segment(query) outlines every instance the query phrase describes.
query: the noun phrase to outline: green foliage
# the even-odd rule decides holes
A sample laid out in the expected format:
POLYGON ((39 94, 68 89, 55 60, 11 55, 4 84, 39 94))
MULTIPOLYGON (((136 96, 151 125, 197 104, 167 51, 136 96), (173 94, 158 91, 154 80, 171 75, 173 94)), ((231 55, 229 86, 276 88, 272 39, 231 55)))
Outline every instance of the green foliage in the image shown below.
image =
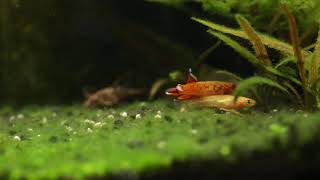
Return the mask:
POLYGON ((149 100, 152 100, 155 96, 160 90, 164 85, 168 83, 168 80, 166 79, 160 79, 156 81, 155 81, 151 87, 149 94, 149 100))
POLYGON ((208 30, 208 32, 221 40, 231 47, 242 56, 248 60, 252 65, 259 69, 279 76, 290 80, 295 83, 299 85, 301 85, 300 81, 293 76, 288 75, 285 73, 283 73, 274 68, 270 66, 262 66, 264 65, 259 63, 259 59, 257 57, 244 47, 238 43, 227 36, 223 34, 217 32, 211 31, 213 30, 208 30))
MULTIPOLYGON (((259 70, 261 74, 270 79, 260 79, 260 81, 267 85, 280 88, 278 86, 282 81, 279 77, 284 78, 295 84, 301 86, 304 92, 300 92, 293 86, 289 82, 285 82, 287 90, 285 91, 293 93, 292 97, 296 97, 297 101, 301 102, 299 94, 303 94, 304 98, 304 103, 305 108, 310 110, 319 105, 319 92, 317 88, 313 88, 315 84, 319 79, 319 71, 320 61, 319 54, 320 50, 319 41, 319 36, 318 38, 314 52, 307 51, 300 48, 300 41, 295 19, 287 5, 283 5, 283 9, 288 19, 291 40, 293 45, 284 42, 255 31, 247 20, 243 17, 239 15, 235 17, 243 30, 238 30, 203 20, 195 18, 192 19, 209 27, 208 33, 220 39, 244 57, 259 70), (269 58, 265 45, 279 51, 284 57, 273 67, 269 58), (224 34, 230 34, 250 41, 252 45, 256 55, 254 55, 247 49, 224 34), (295 69, 289 66, 290 62, 294 63, 295 69), (294 72, 294 71, 298 72, 299 76, 294 72)), ((235 91, 237 95, 240 93, 244 92, 251 86, 259 82, 259 78, 254 77, 243 81, 244 85, 240 83, 239 89, 235 91)), ((282 85, 281 90, 285 89, 282 85)))
POLYGON ((216 32, 209 30, 208 32, 214 36, 218 38, 224 42, 231 47, 242 56, 247 59, 250 63, 257 67, 260 67, 261 65, 258 60, 254 54, 253 54, 248 50, 242 46, 238 43, 227 36, 221 33, 216 32))
POLYGON ((287 56, 289 57, 286 57, 280 60, 278 64, 275 65, 276 70, 277 69, 281 67, 282 66, 286 65, 291 62, 296 63, 295 60, 296 59, 292 56, 287 56))
POLYGON ((234 91, 234 95, 238 96, 242 94, 246 94, 246 92, 250 92, 252 89, 259 85, 267 85, 273 87, 274 87, 280 90, 288 93, 287 89, 278 83, 274 81, 263 77, 255 76, 254 76, 241 81, 238 83, 236 88, 234 91))
POLYGON ((186 1, 187 0, 146 0, 144 1, 151 2, 155 2, 160 3, 171 6, 175 7, 179 7, 183 6, 186 1))
MULTIPOLYGON (((185 4, 193 2, 196 2, 202 5, 203 10, 213 15, 219 15, 231 19, 233 18, 235 14, 240 14, 244 16, 249 19, 249 21, 253 23, 255 27, 261 30, 266 30, 270 29, 271 22, 278 16, 279 12, 279 8, 280 4, 286 3, 292 9, 298 20, 300 26, 298 27, 302 30, 307 30, 315 21, 319 22, 320 16, 320 2, 317 0, 240 0, 200 0, 196 1, 184 0, 152 0, 152 2, 158 2, 176 6, 179 5, 181 8, 185 4)), ((286 28, 283 26, 277 24, 277 29, 282 28, 286 28)))
MULTIPOLYGON (((319 138, 319 124, 319 113, 312 114, 308 113, 281 111, 273 114, 254 112, 242 116, 216 113, 210 109, 188 109, 183 113, 179 111, 181 106, 173 106, 172 101, 157 101, 144 103, 140 102, 116 108, 104 109, 85 109, 79 106, 29 106, 19 110, 13 110, 9 108, 0 109, 0 179, 67 179, 103 178, 113 174, 129 173, 135 177, 160 168, 169 168, 177 161, 181 163, 195 160, 199 165, 199 160, 205 160, 220 163, 241 160, 252 157, 258 152, 270 153, 271 157, 281 145, 283 154, 289 154, 293 145, 298 152, 319 138), (161 118, 154 118, 159 110, 161 111, 161 118), (118 114, 122 112, 128 112, 127 118, 118 114), (140 112, 141 118, 134 118, 140 112)), ((310 151, 307 151, 301 158, 310 156, 310 151)), ((224 168, 234 167, 230 163, 226 163, 224 168)))
POLYGON ((169 73, 170 80, 178 82, 184 79, 185 78, 182 72, 180 71, 174 71, 169 73))
POLYGON ((223 70, 219 70, 215 72, 218 74, 220 74, 225 75, 229 77, 234 80, 239 81, 243 80, 242 79, 241 77, 235 74, 228 71, 223 70))
POLYGON ((258 35, 255 31, 251 25, 246 19, 239 15, 237 15, 236 18, 239 24, 243 30, 246 34, 248 38, 252 45, 256 55, 260 61, 259 63, 265 66, 269 66, 271 65, 271 61, 268 55, 266 48, 262 42, 258 35))
POLYGON ((317 106, 319 110, 320 108, 320 28, 319 30, 318 36, 317 40, 316 45, 312 59, 311 64, 309 71, 310 74, 308 80, 309 78, 309 87, 314 94, 315 94, 316 98, 317 106))
MULTIPOLYGON (((285 42, 275 38, 269 36, 265 34, 261 33, 258 32, 259 37, 264 45, 265 45, 276 50, 278 50, 282 52, 283 53, 290 55, 294 55, 294 52, 292 51, 293 47, 289 44, 285 42)), ((193 17, 192 19, 208 27, 213 30, 218 31, 223 33, 228 34, 245 39, 248 39, 248 37, 245 32, 241 30, 223 26, 210 21, 208 21, 193 17)), ((307 56, 311 53, 303 49, 303 52, 302 52, 304 56, 307 56)))

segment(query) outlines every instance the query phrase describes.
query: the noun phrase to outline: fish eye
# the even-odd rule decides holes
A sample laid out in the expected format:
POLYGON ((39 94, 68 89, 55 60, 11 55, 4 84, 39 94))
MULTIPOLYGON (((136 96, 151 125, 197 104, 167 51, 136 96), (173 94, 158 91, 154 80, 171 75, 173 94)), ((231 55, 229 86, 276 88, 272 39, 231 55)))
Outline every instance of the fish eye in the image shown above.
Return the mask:
POLYGON ((251 104, 251 101, 249 100, 247 100, 247 104, 251 104))

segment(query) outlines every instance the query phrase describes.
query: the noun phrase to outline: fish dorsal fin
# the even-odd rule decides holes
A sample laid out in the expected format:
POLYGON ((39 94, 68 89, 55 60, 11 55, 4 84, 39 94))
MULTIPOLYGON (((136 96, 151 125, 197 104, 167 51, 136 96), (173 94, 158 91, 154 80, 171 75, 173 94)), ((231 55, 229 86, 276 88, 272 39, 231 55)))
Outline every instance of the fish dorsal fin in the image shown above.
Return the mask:
POLYGON ((193 74, 192 75, 192 71, 190 67, 189 72, 187 80, 187 83, 194 83, 198 81, 196 76, 193 74))

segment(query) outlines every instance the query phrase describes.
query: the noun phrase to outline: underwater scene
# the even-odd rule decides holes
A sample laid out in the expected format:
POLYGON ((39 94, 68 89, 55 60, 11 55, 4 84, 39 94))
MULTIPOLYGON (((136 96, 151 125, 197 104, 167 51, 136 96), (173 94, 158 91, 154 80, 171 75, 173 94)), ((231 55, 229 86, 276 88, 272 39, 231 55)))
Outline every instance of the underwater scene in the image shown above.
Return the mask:
POLYGON ((30 1, 16 0, 0 0, 0 179, 117 179, 121 180, 182 179, 300 179, 320 176, 320 0, 142 0, 128 1, 110 0, 106 1, 90 0, 66 1, 60 0, 30 1))

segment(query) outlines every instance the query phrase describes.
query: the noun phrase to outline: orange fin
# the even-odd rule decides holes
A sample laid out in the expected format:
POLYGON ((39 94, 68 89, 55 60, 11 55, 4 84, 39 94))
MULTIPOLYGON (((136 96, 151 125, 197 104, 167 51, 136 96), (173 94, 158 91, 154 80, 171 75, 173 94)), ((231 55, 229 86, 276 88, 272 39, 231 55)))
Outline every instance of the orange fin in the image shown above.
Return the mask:
POLYGON ((187 81, 187 83, 194 83, 198 81, 196 76, 193 74, 192 75, 192 71, 190 67, 187 81))
POLYGON ((176 98, 179 100, 185 100, 189 99, 193 97, 192 95, 182 95, 176 98))

